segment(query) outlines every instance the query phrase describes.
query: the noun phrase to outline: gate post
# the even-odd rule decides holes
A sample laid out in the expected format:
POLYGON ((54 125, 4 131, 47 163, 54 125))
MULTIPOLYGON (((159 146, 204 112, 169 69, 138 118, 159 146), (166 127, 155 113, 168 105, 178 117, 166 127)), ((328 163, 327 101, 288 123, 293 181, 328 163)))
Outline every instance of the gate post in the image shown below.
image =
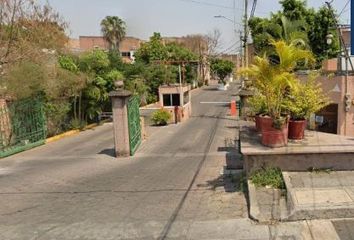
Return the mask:
POLYGON ((118 89, 118 90, 110 92, 109 96, 110 96, 112 100, 113 122, 114 130, 115 152, 117 158, 122 157, 130 157, 129 129, 128 120, 128 110, 127 108, 129 99, 132 94, 131 92, 123 89, 118 89))

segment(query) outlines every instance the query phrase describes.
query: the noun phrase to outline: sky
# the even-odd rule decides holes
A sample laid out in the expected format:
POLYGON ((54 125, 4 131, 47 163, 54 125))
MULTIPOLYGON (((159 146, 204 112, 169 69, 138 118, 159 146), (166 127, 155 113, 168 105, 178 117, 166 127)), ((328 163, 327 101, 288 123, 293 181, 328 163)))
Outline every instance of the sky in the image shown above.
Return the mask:
MULTIPOLYGON (((105 16, 110 15, 118 16, 126 22, 127 26, 127 35, 137 37, 146 40, 155 32, 159 32, 164 36, 182 36, 190 34, 206 34, 212 31, 216 28, 222 32, 221 48, 227 49, 239 41, 239 37, 235 34, 233 22, 222 18, 215 18, 214 16, 221 15, 231 19, 236 18, 236 22, 241 22, 244 6, 244 0, 51 0, 47 0, 53 8, 59 12, 69 24, 70 31, 69 33, 72 38, 77 38, 81 35, 101 35, 100 30, 100 22, 105 16), (233 2, 235 1, 236 11, 233 10, 233 2)), ((275 12, 281 8, 277 0, 258 0, 257 9, 255 15, 263 17, 269 16, 270 12, 275 12)), ((334 0, 333 5, 339 13, 344 9, 341 19, 342 23, 349 23, 350 15, 350 3, 345 9, 345 6, 349 0, 334 0)), ((307 0, 308 6, 317 8, 325 4, 325 0, 307 0)), ((249 0, 250 9, 254 0, 249 0)), ((239 31, 240 26, 236 25, 239 31)))

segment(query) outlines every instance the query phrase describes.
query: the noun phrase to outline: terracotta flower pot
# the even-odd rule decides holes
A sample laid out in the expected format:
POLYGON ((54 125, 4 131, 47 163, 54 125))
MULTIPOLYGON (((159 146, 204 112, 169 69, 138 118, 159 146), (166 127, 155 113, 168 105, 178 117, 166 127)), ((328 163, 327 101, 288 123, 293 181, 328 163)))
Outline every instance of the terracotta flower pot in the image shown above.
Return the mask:
POLYGON ((304 139, 305 131, 307 123, 307 121, 305 120, 290 120, 289 123, 289 131, 288 138, 294 140, 300 140, 304 139))
MULTIPOLYGON (((273 123, 272 118, 271 118, 268 116, 263 116, 259 115, 258 118, 258 126, 260 126, 256 129, 260 132, 262 132, 264 130, 273 129, 272 124, 273 126, 273 123)), ((256 118, 256 126, 257 124, 257 116, 256 118)))
POLYGON ((255 123, 256 131, 259 132, 261 131, 261 116, 260 115, 256 115, 255 118, 255 123))
POLYGON ((273 148, 283 147, 287 145, 288 143, 288 122, 286 122, 281 129, 276 129, 272 127, 267 129, 262 129, 262 144, 265 146, 273 148))

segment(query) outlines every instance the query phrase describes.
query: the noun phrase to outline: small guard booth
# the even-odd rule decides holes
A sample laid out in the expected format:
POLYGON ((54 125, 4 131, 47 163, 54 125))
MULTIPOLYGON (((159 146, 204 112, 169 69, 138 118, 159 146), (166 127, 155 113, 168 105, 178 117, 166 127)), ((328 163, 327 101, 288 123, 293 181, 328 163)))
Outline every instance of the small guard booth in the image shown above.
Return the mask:
POLYGON ((171 113, 172 117, 169 123, 176 123, 185 121, 190 118, 192 114, 191 97, 191 85, 186 85, 174 84, 172 85, 163 85, 159 87, 159 105, 163 108, 171 113))

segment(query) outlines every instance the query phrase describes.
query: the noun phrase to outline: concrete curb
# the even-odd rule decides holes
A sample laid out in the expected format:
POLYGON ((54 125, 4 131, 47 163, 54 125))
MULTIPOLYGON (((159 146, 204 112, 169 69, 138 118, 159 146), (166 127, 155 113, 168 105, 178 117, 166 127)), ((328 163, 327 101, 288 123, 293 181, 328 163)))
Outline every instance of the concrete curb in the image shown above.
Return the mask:
POLYGON ((203 88, 201 87, 197 87, 195 88, 190 90, 191 93, 198 92, 198 90, 201 90, 203 88))
POLYGON ((262 221, 262 218, 256 195, 256 189, 255 185, 250 181, 252 180, 247 180, 248 187, 249 203, 250 212, 249 213, 251 219, 258 222, 262 221))
POLYGON ((48 138, 45 141, 45 143, 49 143, 57 141, 63 138, 75 135, 81 132, 79 131, 81 130, 71 130, 69 131, 68 131, 64 133, 48 138))
MULTIPOLYGON (((297 187, 291 183, 291 175, 287 172, 283 172, 283 176, 287 190, 287 204, 288 216, 283 217, 282 221, 314 220, 316 219, 353 218, 354 214, 354 202, 350 194, 351 190, 345 186, 340 187, 336 186, 328 187, 297 187), (337 199, 343 197, 348 197, 349 201, 346 200, 337 202, 332 200, 323 200, 328 196, 332 196, 332 199, 337 199), (298 199, 296 195, 301 193, 307 197, 304 201, 304 197, 298 199), (322 195, 318 193, 323 192, 322 195)), ((331 177, 328 177, 328 181, 331 181, 331 177)))
POLYGON ((85 127, 81 130, 71 130, 55 136, 48 138, 45 140, 45 144, 50 143, 61 140, 61 139, 72 136, 79 134, 81 132, 88 130, 93 129, 101 125, 102 124, 106 123, 110 120, 105 120, 100 123, 101 124, 96 123, 90 124, 85 127))

